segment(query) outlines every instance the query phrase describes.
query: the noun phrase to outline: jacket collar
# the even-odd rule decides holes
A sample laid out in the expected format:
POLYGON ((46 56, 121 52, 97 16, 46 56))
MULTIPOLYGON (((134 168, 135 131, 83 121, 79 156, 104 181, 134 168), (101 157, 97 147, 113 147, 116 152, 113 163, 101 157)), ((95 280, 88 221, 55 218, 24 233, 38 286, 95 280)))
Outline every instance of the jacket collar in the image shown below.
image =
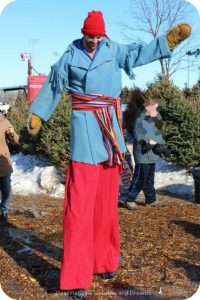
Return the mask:
POLYGON ((68 49, 71 50, 72 54, 72 59, 70 65, 74 66, 75 67, 82 68, 87 70, 91 70, 108 61, 112 60, 112 51, 110 51, 111 46, 111 42, 109 40, 105 39, 105 41, 101 47, 99 49, 92 61, 91 58, 81 49, 76 47, 74 42, 70 45, 68 49))

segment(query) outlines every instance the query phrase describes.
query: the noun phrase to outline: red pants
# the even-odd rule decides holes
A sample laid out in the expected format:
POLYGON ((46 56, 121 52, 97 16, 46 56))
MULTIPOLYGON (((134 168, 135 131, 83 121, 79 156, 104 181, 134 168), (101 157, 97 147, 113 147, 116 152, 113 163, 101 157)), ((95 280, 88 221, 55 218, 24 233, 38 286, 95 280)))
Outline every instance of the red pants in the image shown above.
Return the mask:
POLYGON ((63 258, 61 267, 60 288, 65 290, 81 288, 85 289, 89 288, 92 282, 93 274, 116 271, 119 263, 119 248, 118 205, 119 175, 119 166, 107 167, 105 163, 94 165, 76 162, 70 162, 67 173, 63 217, 64 234, 63 241, 63 258))

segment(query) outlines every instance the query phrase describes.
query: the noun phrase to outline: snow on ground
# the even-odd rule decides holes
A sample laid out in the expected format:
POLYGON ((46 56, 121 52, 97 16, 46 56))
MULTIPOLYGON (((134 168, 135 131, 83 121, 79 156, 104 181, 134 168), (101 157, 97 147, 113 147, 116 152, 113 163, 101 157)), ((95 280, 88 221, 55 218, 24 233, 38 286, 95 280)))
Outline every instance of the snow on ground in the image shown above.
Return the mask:
POLYGON ((13 166, 13 171, 11 179, 12 179, 12 190, 13 194, 27 195, 34 193, 45 193, 51 196, 58 197, 63 197, 64 191, 63 178, 59 174, 59 173, 55 167, 49 165, 47 161, 40 159, 35 156, 31 155, 23 155, 21 152, 12 156, 13 166))
POLYGON ((193 176, 187 172, 188 171, 181 166, 180 166, 174 163, 168 163, 164 160, 160 160, 156 165, 155 183, 155 187, 157 191, 162 191, 172 195, 181 196, 185 198, 191 198, 194 194, 194 183, 193 176))
MULTIPOLYGON (((13 165, 12 182, 12 190, 13 194, 28 195, 28 194, 37 193, 39 194, 44 193, 54 197, 62 198, 64 194, 64 183, 63 177, 60 176, 58 170, 54 167, 49 165, 47 161, 40 159, 35 156, 31 155, 23 155, 21 152, 12 156, 13 165)), ((186 170, 176 164, 172 163, 168 163, 161 159, 157 164, 156 168, 155 185, 157 191, 161 191, 173 195, 186 197, 191 198, 194 194, 194 183, 192 175, 188 174, 186 170)))

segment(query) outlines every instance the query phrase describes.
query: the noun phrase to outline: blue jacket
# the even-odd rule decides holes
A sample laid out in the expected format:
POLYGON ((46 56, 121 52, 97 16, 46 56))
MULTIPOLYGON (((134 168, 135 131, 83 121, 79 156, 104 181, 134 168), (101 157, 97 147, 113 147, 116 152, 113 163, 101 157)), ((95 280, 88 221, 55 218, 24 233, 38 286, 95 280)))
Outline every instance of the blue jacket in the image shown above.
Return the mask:
POLYGON ((160 158, 160 156, 156 154, 151 150, 147 151, 142 151, 141 141, 145 142, 145 144, 150 145, 150 140, 154 140, 155 142, 159 144, 163 144, 165 143, 163 137, 162 127, 163 121, 162 123, 162 118, 159 112, 158 112, 156 117, 151 117, 148 112, 145 110, 140 113, 140 114, 137 118, 134 125, 134 130, 133 135, 134 139, 133 152, 135 163, 156 163, 160 158))
MULTIPOLYGON (((122 68, 130 78, 134 79, 133 68, 143 65, 161 58, 171 57, 165 35, 155 39, 148 45, 135 43, 127 45, 122 45, 105 38, 98 52, 92 60, 86 53, 76 46, 77 40, 70 44, 58 62, 51 67, 51 71, 47 79, 40 92, 31 106, 30 111, 46 121, 50 118, 61 98, 62 93, 66 90, 72 93, 74 92, 82 94, 101 94, 112 97, 117 97, 120 95, 122 82, 121 75, 122 68)), ((96 164, 107 160, 108 156, 103 140, 102 134, 98 124, 92 112, 74 111, 71 113, 71 160, 92 164, 96 164)), ((111 108, 111 115, 119 146, 122 152, 126 151, 124 140, 119 129, 114 109, 111 108)))

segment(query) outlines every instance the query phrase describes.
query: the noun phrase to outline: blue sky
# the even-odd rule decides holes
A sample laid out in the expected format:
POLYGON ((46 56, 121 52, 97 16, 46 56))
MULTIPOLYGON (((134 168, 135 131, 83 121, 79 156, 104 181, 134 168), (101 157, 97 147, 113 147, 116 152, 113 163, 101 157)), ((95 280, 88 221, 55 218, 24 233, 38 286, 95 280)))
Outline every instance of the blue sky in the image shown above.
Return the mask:
MULTIPOLYGON (((34 67, 38 72, 48 74, 52 64, 56 62, 65 50, 68 44, 73 40, 81 37, 81 28, 89 10, 102 10, 106 24, 107 33, 112 40, 122 43, 127 43, 122 34, 122 29, 120 25, 120 21, 127 21, 128 15, 130 0, 70 0, 16 0, 6 6, 1 13, 0 20, 0 87, 26 84, 27 78, 27 61, 20 61, 20 52, 32 53, 34 67)), ((136 81, 131 81, 123 74, 123 84, 130 87, 135 84, 143 88, 147 82, 151 82, 159 70, 159 63, 155 62, 145 66, 134 69, 136 76, 136 81)), ((188 74, 185 70, 176 74, 173 80, 178 86, 182 87, 187 80, 188 74)), ((194 6, 194 13, 192 17, 196 27, 200 28, 200 18, 198 13, 194 6)), ((190 85, 197 82, 199 74, 190 72, 190 85)))

